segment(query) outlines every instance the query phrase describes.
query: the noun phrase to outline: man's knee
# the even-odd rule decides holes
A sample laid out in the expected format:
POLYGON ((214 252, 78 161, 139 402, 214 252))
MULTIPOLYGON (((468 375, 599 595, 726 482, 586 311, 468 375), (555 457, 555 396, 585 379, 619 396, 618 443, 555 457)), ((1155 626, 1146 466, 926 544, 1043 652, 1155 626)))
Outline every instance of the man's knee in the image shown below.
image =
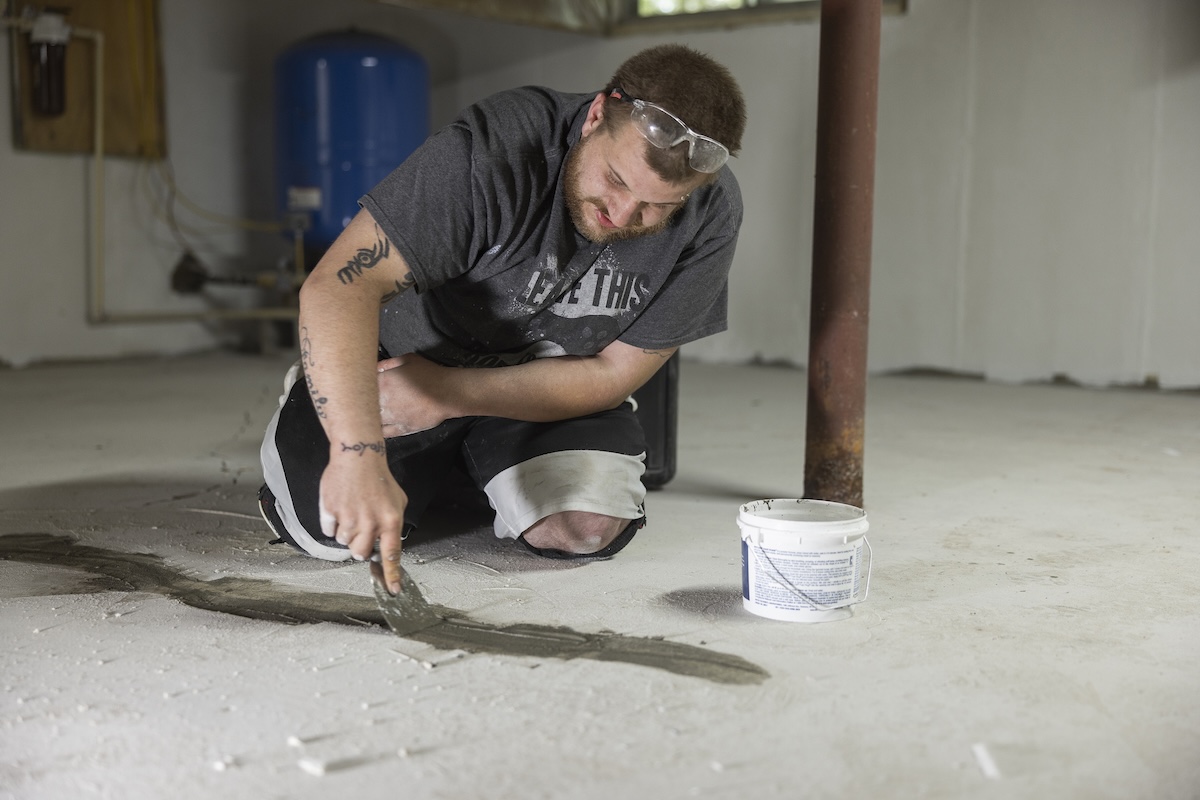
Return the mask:
POLYGON ((621 549, 644 523, 644 518, 632 521, 595 513, 578 511, 567 511, 554 514, 540 520, 524 532, 519 538, 528 548, 539 555, 558 558, 608 557, 621 549))
POLYGON ((589 554, 597 551, 608 545, 629 522, 605 515, 579 511, 567 511, 550 515, 537 522, 524 532, 525 542, 539 549, 553 549, 572 554, 589 554))

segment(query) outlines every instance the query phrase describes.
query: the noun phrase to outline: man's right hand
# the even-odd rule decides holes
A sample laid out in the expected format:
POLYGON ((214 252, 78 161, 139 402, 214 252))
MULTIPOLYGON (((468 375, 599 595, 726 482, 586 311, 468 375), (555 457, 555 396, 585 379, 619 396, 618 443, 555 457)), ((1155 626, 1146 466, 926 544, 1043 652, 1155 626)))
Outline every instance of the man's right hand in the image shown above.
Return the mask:
POLYGON ((330 444, 329 463, 321 479, 319 490, 322 532, 347 546, 354 557, 366 561, 378 547, 388 591, 399 592, 401 540, 407 496, 388 471, 375 366, 379 342, 379 307, 415 284, 404 259, 365 209, 353 218, 301 285, 299 323, 301 354, 308 391, 330 444))
POLYGON ((331 460, 322 476, 320 486, 320 515, 322 532, 348 547, 357 560, 370 560, 378 541, 378 549, 388 590, 395 595, 400 592, 400 559, 407 496, 388 470, 383 439, 375 443, 362 443, 332 447, 331 460))

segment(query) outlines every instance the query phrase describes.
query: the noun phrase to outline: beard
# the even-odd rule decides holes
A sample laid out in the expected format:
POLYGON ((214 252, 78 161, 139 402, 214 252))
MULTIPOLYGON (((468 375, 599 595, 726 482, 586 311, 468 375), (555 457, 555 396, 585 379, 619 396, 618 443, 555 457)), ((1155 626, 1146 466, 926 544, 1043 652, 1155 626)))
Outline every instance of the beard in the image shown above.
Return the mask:
POLYGON ((568 153, 565 163, 564 194, 567 207, 573 223, 579 233, 593 243, 601 244, 632 239, 657 233, 667 227, 674 215, 675 210, 651 226, 636 224, 615 228, 604 228, 598 222, 595 215, 596 209, 608 216, 607 206, 601 198, 585 195, 582 186, 583 154, 590 145, 590 136, 581 139, 568 153))

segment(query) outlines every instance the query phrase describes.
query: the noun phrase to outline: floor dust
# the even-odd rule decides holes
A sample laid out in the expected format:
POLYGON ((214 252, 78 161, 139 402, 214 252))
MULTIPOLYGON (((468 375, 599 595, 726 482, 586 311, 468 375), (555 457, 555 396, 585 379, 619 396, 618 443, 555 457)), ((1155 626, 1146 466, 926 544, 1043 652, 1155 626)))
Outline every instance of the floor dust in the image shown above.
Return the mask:
POLYGON ((679 375, 678 474, 646 499, 650 523, 615 560, 586 564, 534 558, 474 519, 426 520, 404 555, 427 604, 414 638, 394 636, 361 564, 333 565, 264 544, 270 533, 255 519, 261 442, 293 355, 219 354, 42 366, 0 373, 0 571, 0 798, 119 798, 123 800, 259 800, 263 798, 624 798, 884 799, 1137 798, 1200 800, 1200 393, 1004 384, 933 376, 871 375, 865 497, 877 560, 870 597, 848 620, 816 625, 765 620, 743 606, 737 509, 746 502, 803 493, 805 371, 685 361, 679 375), (698 665, 727 683, 679 674, 698 665), (656 635, 705 649, 673 649, 656 635))
POLYGON ((227 577, 209 581, 195 578, 176 570, 155 554, 120 552, 83 544, 67 536, 41 532, 0 536, 0 560, 82 569, 97 577, 67 590, 74 594, 86 589, 101 591, 145 591, 169 597, 196 608, 261 620, 294 624, 328 622, 391 628, 396 634, 447 650, 565 660, 588 659, 628 663, 725 684, 760 684, 770 676, 764 669, 737 656, 656 638, 628 636, 613 632, 583 633, 564 626, 518 624, 503 626, 476 620, 461 611, 425 602, 414 580, 406 579, 406 592, 394 598, 375 580, 376 599, 347 593, 303 591, 260 579, 227 577))

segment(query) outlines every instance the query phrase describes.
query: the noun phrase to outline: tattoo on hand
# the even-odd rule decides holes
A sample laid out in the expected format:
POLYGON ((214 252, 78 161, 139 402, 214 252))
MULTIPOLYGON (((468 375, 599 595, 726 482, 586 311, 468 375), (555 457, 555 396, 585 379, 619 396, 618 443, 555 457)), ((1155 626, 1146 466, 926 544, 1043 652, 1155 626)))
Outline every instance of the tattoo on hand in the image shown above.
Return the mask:
POLYGON ((395 281, 395 289, 384 294, 381 298, 381 305, 385 305, 411 287, 415 284, 415 280, 410 272, 404 276, 403 281, 395 281))
POLYGON ((360 248, 352 259, 337 273, 339 280, 342 284, 352 284, 356 278, 361 277, 364 270, 373 268, 390 255, 390 242, 382 233, 376 224, 377 242, 373 248, 360 248))
POLYGON ((348 445, 342 442, 342 452, 350 451, 357 452, 360 457, 366 452, 369 451, 379 454, 384 454, 387 448, 382 440, 377 442, 360 442, 353 445, 348 445))

